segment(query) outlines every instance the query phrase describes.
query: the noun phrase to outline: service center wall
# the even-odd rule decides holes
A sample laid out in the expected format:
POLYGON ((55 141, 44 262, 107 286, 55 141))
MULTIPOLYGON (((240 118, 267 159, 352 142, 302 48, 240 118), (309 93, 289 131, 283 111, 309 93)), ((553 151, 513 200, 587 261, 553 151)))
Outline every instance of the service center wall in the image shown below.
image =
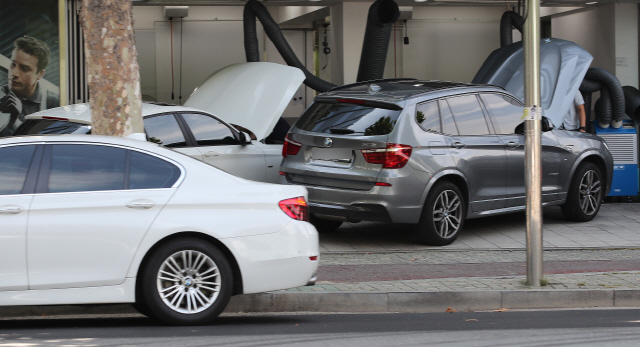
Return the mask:
MULTIPOLYGON (((171 62, 171 23, 163 15, 163 6, 133 6, 134 23, 140 67, 142 93, 146 99, 177 103, 185 102, 191 92, 212 73, 230 64, 245 62, 242 16, 243 6, 190 6, 188 16, 181 24, 179 19, 173 20, 173 73, 171 62)), ((407 25, 409 45, 403 43, 405 28, 401 20, 396 24, 390 42, 384 74, 384 78, 403 77, 470 82, 488 55, 499 46, 499 25, 505 6, 413 6, 407 25)), ((611 4, 583 9, 567 9, 553 8, 543 9, 542 15, 551 17, 551 36, 577 42, 594 56, 593 66, 602 67, 618 75, 622 83, 638 86, 637 4, 611 4), (625 58, 616 65, 616 57, 625 58)), ((340 23, 337 19, 333 26, 328 27, 328 45, 332 52, 329 56, 319 53, 317 57, 321 78, 328 80, 335 75, 344 76, 343 63, 337 60, 360 61, 361 46, 342 50, 337 46, 351 44, 337 39, 341 35, 340 23)), ((315 32, 301 28, 282 31, 292 48, 310 71, 314 71, 314 56, 315 32)), ((291 122, 312 102, 315 92, 303 87, 285 112, 284 117, 291 122)), ((266 39, 259 22, 257 28, 263 60, 284 63, 271 42, 266 39)), ((324 40, 324 29, 319 29, 319 44, 324 40)), ((278 22, 277 8, 268 7, 278 22)), ((514 42, 521 39, 520 34, 514 30, 514 42)), ((347 16, 342 21, 353 21, 347 16)), ((355 66, 349 73, 356 73, 355 66)), ((311 22, 304 27, 311 28, 311 22)))
MULTIPOLYGON (((172 80, 170 21, 163 17, 162 6, 134 6, 133 12, 140 66, 142 94, 149 98, 166 102, 180 103, 179 95, 185 101, 191 92, 213 72, 227 65, 245 61, 242 20, 243 6, 190 6, 188 17, 182 21, 182 38, 179 18, 173 20, 173 76, 172 80), (182 42, 182 64, 180 64, 180 46, 182 42), (175 96, 171 100, 172 90, 175 96)), ((471 80, 486 57, 499 46, 499 21, 504 7, 440 7, 413 7, 413 17, 407 22, 410 45, 404 45, 402 41, 404 34, 402 24, 395 27, 395 43, 392 35, 384 77, 407 77, 450 80, 467 82, 471 80)), ((310 32, 284 31, 292 47, 299 55, 300 61, 304 59, 306 37, 307 67, 313 71, 313 58, 312 54, 313 36, 310 32)), ((267 61, 282 62, 269 41, 265 44, 261 25, 257 24, 258 36, 267 61)), ((287 111, 286 117, 293 117, 300 112, 311 102, 314 92, 309 91, 300 93, 304 101, 294 106, 291 114, 287 111)), ((358 60, 361 48, 353 50, 358 60)), ((329 47, 335 51, 334 42, 329 41, 329 47)), ((325 57, 320 53, 319 61, 325 63, 325 57)), ((328 66, 321 74, 327 76, 325 72, 334 66, 328 66)), ((321 31, 320 39, 325 35, 321 31)))
MULTIPOLYGON (((180 24, 180 19, 174 19, 172 23, 163 16, 162 6, 135 6, 133 10, 135 34, 140 66, 142 94, 159 101, 179 104, 184 102, 195 88, 205 81, 208 76, 219 69, 232 64, 246 61, 243 42, 242 7, 190 6, 188 16, 180 24), (171 62, 171 47, 173 43, 173 70, 171 62), (171 25, 173 25, 173 37, 171 33, 171 25), (170 98, 173 91, 174 99, 170 98)), ((262 27, 258 25, 258 36, 261 50, 263 50, 262 27)))
MULTIPOLYGON (((402 51, 401 68, 403 77, 413 77, 421 79, 429 79, 470 82, 473 78, 482 64, 492 51, 500 47, 499 32, 500 18, 505 10, 503 6, 498 7, 480 6, 456 6, 446 7, 427 6, 423 7, 413 7, 412 19, 407 21, 410 45, 404 45, 396 40, 396 47, 401 47, 402 51)), ((515 42, 520 38, 514 38, 515 42)))

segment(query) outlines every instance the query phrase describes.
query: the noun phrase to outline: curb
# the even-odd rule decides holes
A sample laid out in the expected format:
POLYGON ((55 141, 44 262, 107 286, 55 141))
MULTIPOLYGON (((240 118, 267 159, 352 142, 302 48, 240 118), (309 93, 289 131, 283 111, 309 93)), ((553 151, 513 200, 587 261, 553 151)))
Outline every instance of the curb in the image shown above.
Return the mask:
MULTIPOLYGON (((275 292, 233 296, 224 313, 271 312, 364 313, 385 313, 392 312, 415 313, 449 312, 453 310, 462 312, 507 309, 601 308, 619 308, 640 307, 640 289, 547 290, 489 290, 430 292, 337 292, 321 293, 275 292)), ((138 313, 130 304, 111 304, 109 305, 69 305, 47 306, 8 306, 0 307, 0 317, 25 317, 63 315, 129 314, 138 313)))

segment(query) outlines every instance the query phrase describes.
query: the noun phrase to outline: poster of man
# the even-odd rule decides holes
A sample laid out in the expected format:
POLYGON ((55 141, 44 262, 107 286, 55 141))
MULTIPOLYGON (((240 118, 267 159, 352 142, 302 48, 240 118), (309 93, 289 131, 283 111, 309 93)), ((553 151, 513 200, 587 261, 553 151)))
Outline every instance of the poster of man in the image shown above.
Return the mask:
POLYGON ((0 0, 0 18, 2 18, 2 26, 0 32, 0 137, 11 135, 19 125, 23 122, 26 115, 49 108, 60 106, 59 93, 59 47, 58 24, 58 0, 0 0))

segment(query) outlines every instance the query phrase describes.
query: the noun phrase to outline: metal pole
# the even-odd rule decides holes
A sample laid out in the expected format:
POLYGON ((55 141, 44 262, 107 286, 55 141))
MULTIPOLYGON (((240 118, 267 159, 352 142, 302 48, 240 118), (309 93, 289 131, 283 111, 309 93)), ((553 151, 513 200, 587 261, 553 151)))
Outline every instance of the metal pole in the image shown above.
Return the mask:
POLYGON ((526 229, 527 263, 527 282, 529 286, 540 287, 542 278, 542 217, 541 194, 541 119, 542 113, 540 91, 540 61, 539 0, 526 0, 527 17, 524 26, 523 44, 524 49, 525 97, 525 173, 527 191, 526 205, 527 225, 526 229))

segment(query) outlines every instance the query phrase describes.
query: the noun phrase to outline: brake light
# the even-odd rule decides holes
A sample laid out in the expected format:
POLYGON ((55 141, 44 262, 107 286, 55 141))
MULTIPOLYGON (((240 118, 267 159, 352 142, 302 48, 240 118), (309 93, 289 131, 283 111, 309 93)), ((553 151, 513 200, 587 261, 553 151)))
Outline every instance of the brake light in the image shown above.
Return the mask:
POLYGON ((303 145, 299 143, 289 139, 288 134, 285 138, 282 151, 282 155, 285 159, 288 155, 297 155, 302 146, 303 145))
POLYGON ((279 206, 285 214, 294 219, 304 221, 309 221, 308 205, 304 197, 297 197, 280 201, 279 206))
POLYGON ((384 182, 377 182, 376 181, 375 186, 379 186, 390 187, 392 186, 392 184, 384 182))
POLYGON ((67 121, 70 119, 58 117, 44 116, 42 116, 42 119, 55 120, 63 121, 67 121))
POLYGON ((404 167, 410 158, 412 151, 412 146, 407 145, 388 143, 386 148, 370 149, 361 150, 362 153, 366 162, 374 164, 382 164, 382 168, 390 168, 395 169, 404 167))

